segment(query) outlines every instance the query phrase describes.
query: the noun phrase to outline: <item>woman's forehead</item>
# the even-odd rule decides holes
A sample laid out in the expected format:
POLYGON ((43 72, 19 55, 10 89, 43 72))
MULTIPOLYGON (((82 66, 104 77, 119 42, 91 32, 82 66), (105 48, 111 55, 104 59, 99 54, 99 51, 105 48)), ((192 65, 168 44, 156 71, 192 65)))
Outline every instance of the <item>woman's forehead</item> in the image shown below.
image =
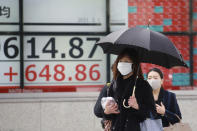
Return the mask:
POLYGON ((150 71, 152 72, 149 72, 148 76, 153 76, 158 77, 156 76, 160 77, 159 73, 154 71, 150 71))
POLYGON ((132 59, 128 56, 126 55, 121 58, 119 59, 122 60, 131 60, 132 62, 132 59))

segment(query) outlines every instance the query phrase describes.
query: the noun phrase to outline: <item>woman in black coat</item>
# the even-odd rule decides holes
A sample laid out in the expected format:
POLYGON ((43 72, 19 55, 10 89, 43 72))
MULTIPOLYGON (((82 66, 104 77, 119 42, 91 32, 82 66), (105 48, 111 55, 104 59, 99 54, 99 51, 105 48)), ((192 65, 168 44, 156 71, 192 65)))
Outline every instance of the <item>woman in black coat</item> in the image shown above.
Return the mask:
POLYGON ((169 123, 173 124, 179 122, 179 118, 182 119, 181 113, 177 102, 176 95, 173 93, 163 89, 162 85, 163 83, 163 73, 157 68, 152 68, 147 74, 148 78, 147 80, 152 87, 153 89, 153 93, 154 99, 156 103, 156 107, 158 115, 157 119, 162 119, 163 128, 169 126, 169 123), (177 116, 178 114, 178 118, 177 116))
POLYGON ((143 122, 149 115, 151 110, 154 114, 155 109, 155 105, 152 93, 152 89, 148 83, 143 78, 143 77, 137 56, 136 52, 132 50, 124 50, 117 58, 113 66, 113 71, 114 79, 109 89, 109 95, 107 96, 111 96, 115 99, 116 103, 110 105, 108 102, 104 110, 102 109, 101 104, 101 98, 104 96, 101 94, 106 94, 107 87, 104 88, 101 92, 94 109, 94 112, 96 116, 107 119, 112 121, 111 131, 140 131, 140 122, 143 122), (132 95, 134 87, 136 84, 136 88, 133 97, 132 95), (139 77, 136 79, 137 75, 139 77))

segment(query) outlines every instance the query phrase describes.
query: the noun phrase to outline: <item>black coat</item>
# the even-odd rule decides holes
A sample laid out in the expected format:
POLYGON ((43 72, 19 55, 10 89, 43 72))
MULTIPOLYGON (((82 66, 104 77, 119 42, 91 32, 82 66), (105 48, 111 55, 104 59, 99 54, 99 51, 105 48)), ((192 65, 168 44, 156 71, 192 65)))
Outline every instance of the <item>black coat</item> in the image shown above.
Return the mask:
POLYGON ((169 121, 172 124, 179 122, 179 120, 176 115, 178 115, 181 120, 182 118, 181 113, 177 102, 176 95, 173 93, 163 89, 162 87, 160 90, 160 91, 158 99, 159 100, 155 102, 158 104, 160 104, 162 101, 166 109, 165 115, 163 116, 161 116, 157 117, 162 119, 163 128, 164 127, 170 126, 169 125, 169 121))
POLYGON ((133 88, 135 83, 135 79, 132 75, 131 77, 125 80, 122 79, 122 77, 118 77, 118 79, 113 81, 109 89, 109 96, 110 96, 114 97, 118 105, 120 112, 121 113, 117 115, 115 114, 106 115, 103 110, 101 106, 101 98, 107 96, 107 86, 104 87, 101 92, 96 103, 94 108, 94 112, 97 117, 99 117, 107 119, 112 120, 112 131, 140 131, 140 127, 139 123, 143 121, 147 118, 149 117, 150 111, 152 111, 154 115, 155 113, 155 104, 152 93, 152 89, 148 83, 148 82, 144 80, 139 78, 136 83, 135 97, 136 97, 139 106, 139 110, 133 109, 135 108, 130 108, 128 109, 123 107, 123 101, 125 98, 128 104, 128 101, 127 101, 132 94, 133 88))

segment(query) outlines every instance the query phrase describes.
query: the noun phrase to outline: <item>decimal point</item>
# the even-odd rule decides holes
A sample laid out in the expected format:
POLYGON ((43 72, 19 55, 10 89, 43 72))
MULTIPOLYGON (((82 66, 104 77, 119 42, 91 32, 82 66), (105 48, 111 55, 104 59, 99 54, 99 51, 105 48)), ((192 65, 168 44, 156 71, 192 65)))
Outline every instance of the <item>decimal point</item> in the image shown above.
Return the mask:
POLYGON ((72 81, 72 77, 69 77, 69 81, 72 81))
POLYGON ((61 55, 61 58, 65 58, 65 54, 63 52, 61 55))

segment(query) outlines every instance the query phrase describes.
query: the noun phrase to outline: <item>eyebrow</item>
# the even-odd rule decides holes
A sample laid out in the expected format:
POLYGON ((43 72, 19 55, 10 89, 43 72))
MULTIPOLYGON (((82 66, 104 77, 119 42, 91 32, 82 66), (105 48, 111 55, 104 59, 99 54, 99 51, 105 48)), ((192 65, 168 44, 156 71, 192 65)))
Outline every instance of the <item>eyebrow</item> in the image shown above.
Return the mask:
POLYGON ((160 77, 158 76, 147 76, 150 77, 160 77))

